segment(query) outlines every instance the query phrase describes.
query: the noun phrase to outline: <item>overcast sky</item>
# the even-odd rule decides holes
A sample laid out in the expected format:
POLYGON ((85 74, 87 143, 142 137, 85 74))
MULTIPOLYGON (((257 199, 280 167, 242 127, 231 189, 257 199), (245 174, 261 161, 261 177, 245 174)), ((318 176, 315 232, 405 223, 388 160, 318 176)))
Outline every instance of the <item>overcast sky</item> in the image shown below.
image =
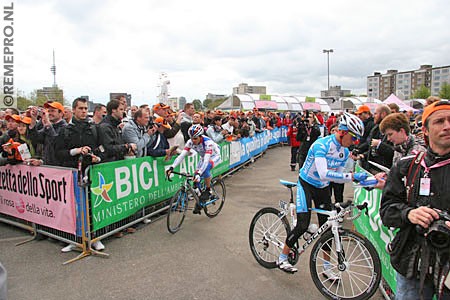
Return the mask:
POLYGON ((385 73, 388 68, 403 71, 417 69, 421 64, 450 65, 449 1, 384 0, 370 1, 300 1, 255 1, 240 0, 214 1, 177 0, 149 1, 48 1, 12 0, 14 4, 15 86, 27 94, 35 89, 52 85, 53 79, 50 69, 52 62, 52 49, 56 52, 57 83, 69 102, 79 95, 89 95, 92 101, 106 103, 110 92, 127 92, 131 94, 133 104, 157 103, 159 73, 166 72, 170 80, 169 90, 170 96, 185 96, 187 100, 204 99, 207 93, 232 94, 232 88, 243 82, 253 85, 267 85, 267 94, 292 94, 308 96, 320 96, 320 91, 327 88, 327 58, 322 49, 335 49, 330 56, 330 85, 340 85, 356 94, 366 93, 366 77, 376 71, 385 73))

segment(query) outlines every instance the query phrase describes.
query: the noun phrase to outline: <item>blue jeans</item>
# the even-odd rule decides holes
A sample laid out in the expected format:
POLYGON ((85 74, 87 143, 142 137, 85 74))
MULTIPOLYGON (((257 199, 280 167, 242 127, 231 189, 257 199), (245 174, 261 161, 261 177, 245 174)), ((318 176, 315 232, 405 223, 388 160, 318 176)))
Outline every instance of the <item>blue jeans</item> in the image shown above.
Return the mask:
MULTIPOLYGON (((420 300, 420 281, 417 279, 408 279, 400 274, 398 272, 396 277, 397 283, 397 290, 395 300, 420 300)), ((433 299, 434 292, 434 288, 432 282, 427 279, 424 284, 424 291, 423 289, 424 300, 429 300, 433 299)), ((441 299, 450 299, 450 293, 448 289, 445 289, 444 293, 441 299)))

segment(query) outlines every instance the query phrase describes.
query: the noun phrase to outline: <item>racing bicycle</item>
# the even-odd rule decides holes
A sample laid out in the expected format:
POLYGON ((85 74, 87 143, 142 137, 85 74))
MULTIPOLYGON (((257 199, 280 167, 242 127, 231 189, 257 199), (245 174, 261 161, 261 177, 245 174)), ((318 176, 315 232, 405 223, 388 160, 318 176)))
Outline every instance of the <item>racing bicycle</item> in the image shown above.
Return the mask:
MULTIPOLYGON (((343 203, 336 203, 331 211, 321 209, 311 208, 311 211, 329 216, 327 222, 310 234, 302 245, 297 242, 288 255, 289 262, 294 266, 298 261, 300 256, 310 245, 314 244, 310 256, 310 271, 314 284, 323 295, 330 299, 351 299, 355 300, 368 299, 377 291, 381 278, 381 264, 377 251, 369 240, 360 234, 351 230, 342 228, 344 217, 349 220, 356 220, 364 210, 367 215, 368 205, 365 201, 362 205, 355 205, 350 201, 343 203), (324 270, 325 261, 324 257, 328 257, 331 265, 331 271, 336 275, 330 278, 324 270)), ((278 258, 283 248, 287 236, 292 229, 288 219, 292 217, 292 224, 296 219, 296 212, 289 214, 289 205, 293 205, 293 187, 297 187, 296 183, 280 180, 280 183, 289 189, 291 194, 290 203, 280 201, 280 209, 269 207, 263 208, 256 213, 252 220, 249 231, 249 241, 252 254, 260 265, 266 268, 276 268, 278 258)))
MULTIPOLYGON (((188 210, 193 210, 197 204, 205 213, 208 217, 213 218, 219 214, 225 202, 226 191, 224 181, 219 177, 213 178, 211 181, 211 196, 209 200, 205 201, 200 201, 200 196, 206 187, 203 180, 199 183, 194 183, 193 179, 194 175, 172 171, 171 173, 185 177, 179 189, 170 201, 167 217, 167 227, 169 232, 174 234, 180 229, 188 210)), ((167 180, 172 181, 169 176, 167 180)))

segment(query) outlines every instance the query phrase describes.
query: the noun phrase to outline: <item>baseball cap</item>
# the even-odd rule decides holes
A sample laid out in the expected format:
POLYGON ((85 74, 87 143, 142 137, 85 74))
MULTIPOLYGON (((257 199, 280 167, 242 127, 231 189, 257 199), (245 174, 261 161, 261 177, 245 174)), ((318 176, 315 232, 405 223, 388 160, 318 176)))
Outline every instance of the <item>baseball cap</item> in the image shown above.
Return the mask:
POLYGON ((160 126, 162 126, 168 129, 171 129, 171 127, 163 117, 157 117, 154 121, 154 123, 160 126))
POLYGON ((62 112, 64 112, 64 107, 61 103, 54 101, 49 101, 45 103, 44 102, 44 107, 47 108, 52 107, 52 108, 60 110, 62 112))
POLYGON ((23 115, 19 116, 19 121, 16 120, 16 122, 20 122, 28 125, 31 124, 31 119, 30 117, 22 116, 23 115))
POLYGON ((441 110, 450 110, 450 102, 447 100, 441 100, 436 102, 435 102, 425 107, 422 116, 422 122, 424 125, 426 121, 429 116, 436 111, 441 110))
POLYGON ((361 105, 358 109, 355 114, 358 114, 356 115, 366 112, 370 112, 370 108, 366 105, 361 105))
POLYGON ((8 121, 11 119, 12 119, 17 122, 20 122, 20 116, 18 115, 14 114, 12 115, 7 115, 5 116, 5 120, 8 121))
POLYGON ((158 103, 153 106, 153 110, 164 109, 168 109, 171 107, 163 103, 158 103))

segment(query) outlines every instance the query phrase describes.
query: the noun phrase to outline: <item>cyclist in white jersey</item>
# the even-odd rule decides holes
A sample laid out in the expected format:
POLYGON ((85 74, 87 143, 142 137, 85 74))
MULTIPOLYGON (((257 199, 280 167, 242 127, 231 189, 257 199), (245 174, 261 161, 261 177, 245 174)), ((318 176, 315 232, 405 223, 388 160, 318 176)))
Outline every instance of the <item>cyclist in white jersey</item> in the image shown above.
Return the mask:
MULTIPOLYGON (((341 183, 364 180, 368 177, 366 173, 344 173, 343 170, 349 155, 348 147, 357 143, 364 133, 364 126, 361 120, 357 116, 345 113, 341 118, 337 133, 316 140, 311 146, 309 150, 303 166, 300 171, 297 186, 297 198, 296 202, 297 216, 298 221, 296 226, 288 235, 282 252, 277 263, 280 269, 289 273, 293 273, 297 271, 287 260, 287 256, 291 247, 293 247, 301 235, 307 231, 310 221, 311 213, 309 210, 313 201, 316 208, 331 210, 331 197, 329 186, 331 181, 341 183)), ((330 280, 334 280, 339 277, 333 272, 332 273, 328 254, 324 254, 324 273, 330 280)), ((327 215, 318 215, 320 227, 327 221, 327 215)))
MULTIPOLYGON (((198 162, 196 170, 194 174, 194 182, 200 182, 201 178, 204 178, 206 187, 205 191, 201 194, 200 199, 202 201, 208 200, 210 196, 211 170, 214 166, 221 162, 220 149, 216 143, 208 137, 204 135, 204 128, 199 124, 194 124, 187 130, 190 138, 186 143, 183 150, 171 166, 166 172, 168 176, 169 176, 173 169, 181 163, 185 156, 189 154, 191 149, 196 151, 200 157, 200 161, 198 162)), ((200 208, 196 206, 193 213, 200 213, 200 208)))

